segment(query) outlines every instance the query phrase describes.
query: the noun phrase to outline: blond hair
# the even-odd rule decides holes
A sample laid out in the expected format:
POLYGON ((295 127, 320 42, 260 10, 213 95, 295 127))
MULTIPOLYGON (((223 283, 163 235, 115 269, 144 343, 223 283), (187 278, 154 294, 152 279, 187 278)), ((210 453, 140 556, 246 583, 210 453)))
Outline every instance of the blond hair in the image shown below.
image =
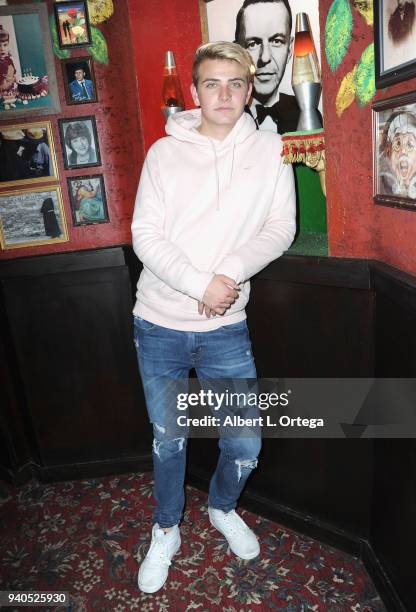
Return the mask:
POLYGON ((252 82, 254 77, 255 69, 250 55, 247 50, 236 43, 225 41, 218 41, 204 44, 198 47, 195 53, 192 70, 192 78, 194 86, 197 87, 199 75, 199 67, 202 62, 207 59, 214 60, 227 60, 237 62, 244 70, 247 83, 252 82))

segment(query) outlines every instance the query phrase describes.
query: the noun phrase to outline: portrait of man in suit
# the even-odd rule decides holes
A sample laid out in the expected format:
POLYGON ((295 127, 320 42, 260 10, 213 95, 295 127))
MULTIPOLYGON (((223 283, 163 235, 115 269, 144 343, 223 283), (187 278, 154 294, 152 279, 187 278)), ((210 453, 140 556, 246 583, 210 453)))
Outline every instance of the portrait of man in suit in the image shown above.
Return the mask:
POLYGON ((82 65, 76 65, 74 68, 74 80, 70 82, 69 86, 70 90, 71 96, 72 101, 83 101, 92 100, 95 98, 93 84, 92 80, 86 78, 86 71, 82 65))
POLYGON ((273 131, 281 134, 292 131, 296 131, 300 113, 291 82, 295 20, 297 13, 304 12, 308 14, 312 29, 316 48, 320 49, 319 28, 319 0, 211 0, 204 4, 208 41, 227 40, 237 42, 250 53, 256 71, 254 79, 252 99, 246 109, 254 118, 259 129, 273 131))
POLYGON ((293 37, 291 36, 292 26, 292 12, 288 0, 245 0, 237 14, 236 21, 235 40, 250 53, 256 70, 253 87, 253 100, 250 107, 250 112, 258 125, 259 129, 268 129, 282 133, 296 130, 298 120, 300 112, 294 95, 290 95, 279 92, 279 87, 292 54, 293 37))

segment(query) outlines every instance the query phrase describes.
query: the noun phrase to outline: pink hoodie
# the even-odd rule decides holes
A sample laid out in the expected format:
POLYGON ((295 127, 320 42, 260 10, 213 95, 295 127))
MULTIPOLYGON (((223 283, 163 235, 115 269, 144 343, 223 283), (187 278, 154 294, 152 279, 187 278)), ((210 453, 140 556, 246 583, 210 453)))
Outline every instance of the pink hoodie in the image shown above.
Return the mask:
POLYGON ((190 331, 207 331, 246 319, 245 308, 248 301, 250 289, 249 279, 288 249, 295 235, 295 194, 292 167, 281 162, 281 137, 273 132, 258 131, 251 116, 244 112, 224 141, 212 140, 195 130, 200 124, 200 109, 175 114, 169 118, 166 128, 168 136, 159 140, 150 148, 143 167, 134 210, 132 229, 134 251, 144 265, 138 284, 134 314, 153 323, 172 329, 190 331), (240 295, 223 316, 207 317, 198 313, 198 304, 214 274, 226 274, 241 285, 240 295))

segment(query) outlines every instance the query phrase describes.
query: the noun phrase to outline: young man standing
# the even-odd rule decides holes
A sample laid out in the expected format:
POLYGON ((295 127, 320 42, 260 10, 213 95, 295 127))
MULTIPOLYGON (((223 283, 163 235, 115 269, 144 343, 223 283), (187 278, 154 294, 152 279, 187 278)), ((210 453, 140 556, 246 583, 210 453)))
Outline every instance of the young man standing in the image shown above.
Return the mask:
MULTIPOLYGON (((249 297, 249 279, 285 251, 291 244, 295 231, 295 193, 291 166, 281 163, 281 138, 273 133, 257 131, 254 121, 244 110, 251 94, 254 69, 249 53, 235 43, 217 42, 201 46, 195 54, 191 92, 198 109, 175 114, 169 118, 166 128, 168 136, 157 141, 149 150, 142 172, 132 224, 133 248, 143 264, 134 311, 135 339, 148 413, 154 431, 153 454, 156 504, 151 546, 139 570, 138 582, 140 590, 150 593, 157 591, 165 582, 172 557, 180 548, 179 522, 183 512, 186 451, 186 437, 170 439, 167 432, 168 415, 177 410, 169 390, 169 380, 188 380, 190 369, 195 368, 199 380, 232 379, 254 379, 256 372, 246 321, 245 307, 249 297)), ((238 499, 249 475, 256 466, 261 444, 260 436, 223 438, 219 440, 220 457, 209 487, 209 519, 226 538, 232 551, 242 559, 252 559, 260 553, 257 538, 235 511, 238 499)))

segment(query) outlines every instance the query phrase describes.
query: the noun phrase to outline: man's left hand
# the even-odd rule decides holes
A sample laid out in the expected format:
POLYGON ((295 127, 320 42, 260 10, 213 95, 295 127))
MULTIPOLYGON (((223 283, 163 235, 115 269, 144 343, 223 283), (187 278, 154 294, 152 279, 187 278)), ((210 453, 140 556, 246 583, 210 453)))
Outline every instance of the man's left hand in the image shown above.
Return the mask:
POLYGON ((198 311, 200 315, 203 315, 205 310, 205 314, 208 318, 211 316, 215 316, 215 311, 211 309, 202 302, 198 302, 198 311))

